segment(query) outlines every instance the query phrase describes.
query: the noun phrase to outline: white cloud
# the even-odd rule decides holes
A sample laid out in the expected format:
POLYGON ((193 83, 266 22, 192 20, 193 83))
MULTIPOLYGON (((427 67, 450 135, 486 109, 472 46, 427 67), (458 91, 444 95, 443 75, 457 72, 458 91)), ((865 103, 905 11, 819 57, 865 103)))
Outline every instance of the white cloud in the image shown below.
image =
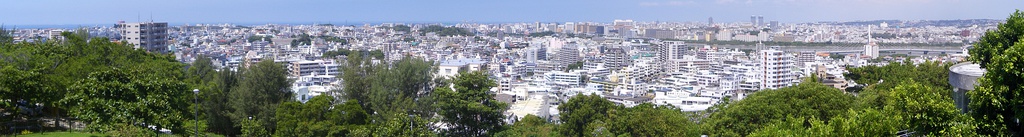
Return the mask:
POLYGON ((673 1, 655 2, 646 1, 644 2, 640 2, 639 5, 642 6, 650 7, 655 6, 678 6, 691 5, 695 3, 694 1, 673 1))

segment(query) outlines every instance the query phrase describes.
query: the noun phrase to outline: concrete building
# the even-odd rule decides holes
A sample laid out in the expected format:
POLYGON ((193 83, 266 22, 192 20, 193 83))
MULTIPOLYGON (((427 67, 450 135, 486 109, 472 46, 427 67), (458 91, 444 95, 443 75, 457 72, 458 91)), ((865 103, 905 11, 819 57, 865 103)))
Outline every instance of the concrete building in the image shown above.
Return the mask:
POLYGON ((580 59, 579 52, 577 45, 573 44, 568 44, 570 45, 564 45, 557 53, 555 62, 556 64, 555 68, 564 68, 571 64, 575 63, 582 60, 580 59))
POLYGON ((478 59, 456 59, 454 60, 446 60, 442 61, 438 67, 438 72, 436 73, 437 77, 452 78, 460 73, 460 72, 477 71, 481 70, 486 64, 486 62, 478 59))
POLYGON ((609 47, 604 54, 605 56, 604 60, 605 66, 613 70, 619 70, 622 68, 627 66, 631 64, 630 58, 627 54, 627 52, 621 47, 616 46, 614 47, 609 47))
POLYGON ((647 29, 643 32, 645 32, 644 36, 646 37, 660 39, 671 39, 675 38, 675 31, 663 29, 647 29))
POLYGON ((761 89, 775 89, 790 86, 797 81, 797 75, 793 73, 795 65, 791 57, 782 51, 774 49, 769 49, 760 51, 758 56, 758 60, 761 64, 761 74, 759 74, 761 77, 761 89))
POLYGON ((731 31, 722 29, 724 30, 718 31, 720 32, 715 35, 715 39, 719 41, 729 41, 733 40, 733 35, 731 31))
POLYGON ((658 57, 658 62, 663 66, 667 66, 669 60, 678 59, 682 59, 687 49, 685 42, 681 41, 664 41, 656 47, 656 53, 658 57))
POLYGON ((871 27, 869 27, 868 30, 868 44, 864 45, 864 55, 870 58, 876 58, 880 56, 879 53, 879 45, 878 45, 872 40, 871 27))
POLYGON ((708 26, 713 26, 714 24, 714 22, 713 17, 709 17, 708 20, 708 26))
POLYGON ((815 59, 816 53, 812 51, 801 51, 803 52, 799 52, 797 59, 798 65, 800 65, 802 66, 803 64, 816 61, 815 59))
POLYGON ((551 71, 544 74, 543 78, 548 82, 550 82, 549 85, 555 85, 556 87, 567 88, 571 88, 583 86, 585 84, 582 79, 584 75, 580 73, 587 73, 583 70, 573 70, 572 72, 556 71, 551 71))
POLYGON ((299 61, 291 62, 289 68, 289 72, 290 76, 296 77, 300 76, 321 75, 338 75, 339 73, 338 64, 335 64, 330 61, 318 60, 314 60, 312 61, 299 61))
POLYGON ((136 49, 141 48, 151 52, 159 52, 164 53, 168 52, 167 44, 168 38, 168 23, 164 22, 152 22, 130 23, 126 23, 120 22, 114 26, 121 32, 122 40, 134 45, 136 49))
POLYGON ((764 17, 762 16, 757 16, 757 26, 759 27, 763 27, 765 26, 764 17))

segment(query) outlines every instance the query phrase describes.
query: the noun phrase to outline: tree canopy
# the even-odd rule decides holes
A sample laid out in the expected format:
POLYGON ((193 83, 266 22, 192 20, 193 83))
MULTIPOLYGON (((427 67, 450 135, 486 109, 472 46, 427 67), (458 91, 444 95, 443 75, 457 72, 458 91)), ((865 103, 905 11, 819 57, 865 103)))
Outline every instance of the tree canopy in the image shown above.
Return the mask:
POLYGON ((1003 136, 1019 136, 1024 135, 1024 126, 1019 121, 1024 118, 1024 96, 1024 76, 1022 55, 1024 55, 1024 41, 1021 41, 1024 36, 1024 12, 1018 10, 1007 18, 1006 22, 998 25, 998 29, 988 31, 969 53, 971 61, 979 65, 987 71, 979 80, 975 90, 967 92, 969 100, 969 108, 972 115, 979 123, 979 133, 984 135, 1003 136))
POLYGON ((475 33, 463 28, 453 27, 447 27, 435 25, 432 25, 427 27, 420 30, 421 35, 425 35, 424 34, 433 32, 440 36, 473 36, 476 34, 475 33))
POLYGON ((805 82, 794 86, 771 90, 766 90, 758 91, 737 102, 733 102, 723 109, 715 113, 711 114, 710 118, 702 122, 705 126, 705 134, 716 136, 745 136, 761 127, 768 125, 773 121, 781 120, 790 117, 802 117, 806 118, 813 117, 823 119, 830 119, 844 112, 854 106, 848 102, 854 102, 854 96, 846 94, 832 87, 812 82, 805 82))
POLYGON ((113 130, 117 127, 105 127, 105 125, 112 125, 120 123, 132 125, 151 126, 181 130, 181 120, 186 114, 189 101, 180 97, 187 96, 189 91, 184 83, 172 79, 162 78, 139 71, 114 69, 109 71, 93 72, 88 78, 78 82, 70 87, 71 92, 61 102, 68 105, 70 114, 91 123, 91 129, 103 132, 113 130))
POLYGON ((504 124, 505 116, 502 114, 508 109, 508 105, 502 102, 495 100, 493 94, 488 93, 491 87, 498 86, 494 80, 489 79, 485 73, 479 71, 461 73, 451 80, 451 88, 445 84, 441 84, 433 93, 437 99, 435 106, 439 109, 438 113, 441 117, 441 121, 447 124, 449 128, 443 131, 443 135, 450 136, 477 136, 490 135, 501 130, 504 124))

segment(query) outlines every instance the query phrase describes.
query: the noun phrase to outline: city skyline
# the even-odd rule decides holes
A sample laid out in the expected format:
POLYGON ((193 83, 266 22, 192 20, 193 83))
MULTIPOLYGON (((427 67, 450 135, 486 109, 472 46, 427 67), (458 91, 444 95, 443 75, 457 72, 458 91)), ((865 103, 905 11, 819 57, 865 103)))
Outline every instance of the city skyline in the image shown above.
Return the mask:
POLYGON ((822 1, 804 0, 721 0, 689 1, 685 0, 595 1, 536 1, 532 0, 511 2, 499 1, 449 1, 445 2, 423 1, 272 1, 173 1, 143 2, 119 0, 102 0, 79 3, 68 1, 6 1, 10 6, 0 10, 6 13, 0 22, 6 25, 59 25, 82 24, 111 24, 121 20, 131 22, 152 20, 162 22, 189 23, 351 23, 386 22, 432 23, 437 22, 472 22, 487 23, 512 22, 609 22, 615 19, 630 19, 639 21, 706 22, 708 17, 714 18, 715 22, 746 22, 751 15, 763 16, 766 21, 776 21, 787 23, 830 21, 886 20, 945 20, 968 19, 1003 19, 1005 14, 1024 7, 1024 1, 999 0, 985 1, 939 0, 831 0, 822 1))

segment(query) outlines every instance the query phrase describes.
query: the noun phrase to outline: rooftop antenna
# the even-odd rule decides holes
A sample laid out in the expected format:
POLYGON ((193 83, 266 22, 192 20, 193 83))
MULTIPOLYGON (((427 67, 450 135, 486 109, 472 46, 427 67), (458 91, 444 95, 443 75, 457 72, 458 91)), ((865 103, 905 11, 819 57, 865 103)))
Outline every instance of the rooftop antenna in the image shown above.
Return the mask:
POLYGON ((153 22, 153 14, 151 11, 150 16, 150 21, 148 22, 153 22))

